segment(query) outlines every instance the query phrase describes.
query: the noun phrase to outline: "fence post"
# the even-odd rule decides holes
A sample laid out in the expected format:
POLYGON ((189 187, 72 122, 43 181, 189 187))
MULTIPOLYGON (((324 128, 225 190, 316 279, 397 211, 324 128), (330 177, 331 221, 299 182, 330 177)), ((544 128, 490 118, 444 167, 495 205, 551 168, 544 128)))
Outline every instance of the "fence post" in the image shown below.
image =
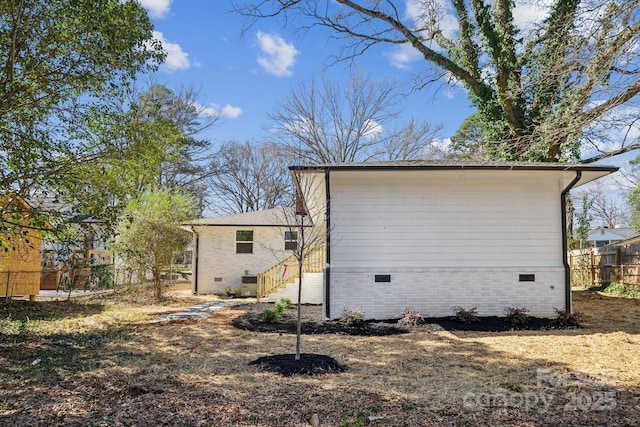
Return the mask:
POLYGON ((615 260, 616 269, 620 270, 619 271, 619 275, 618 276, 620 279, 621 284, 624 284, 624 267, 621 260, 621 249, 620 247, 616 247, 615 260))
POLYGON ((595 257, 592 249, 589 253, 590 254, 589 258, 590 272, 590 286, 593 287, 596 285, 595 282, 595 257))
POLYGON ((8 301, 9 299, 9 292, 10 276, 11 272, 9 271, 7 271, 7 277, 5 291, 5 300, 8 301))

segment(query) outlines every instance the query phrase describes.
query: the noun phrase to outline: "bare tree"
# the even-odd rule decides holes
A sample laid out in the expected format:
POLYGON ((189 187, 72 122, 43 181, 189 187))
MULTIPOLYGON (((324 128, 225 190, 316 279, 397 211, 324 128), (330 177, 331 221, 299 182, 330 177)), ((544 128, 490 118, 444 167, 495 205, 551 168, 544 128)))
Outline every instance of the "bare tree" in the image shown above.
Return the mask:
POLYGON ((375 52, 372 46, 383 44, 394 49, 408 45, 424 65, 415 77, 416 87, 420 88, 434 82, 443 82, 465 88, 482 118, 482 151, 490 158, 498 160, 556 161, 577 160, 591 162, 640 148, 637 138, 626 138, 634 134, 640 103, 640 70, 639 66, 640 13, 639 0, 608 2, 592 0, 554 0, 550 2, 529 1, 523 4, 534 9, 542 18, 519 25, 513 0, 426 0, 414 1, 392 0, 337 0, 333 2, 320 2, 313 0, 270 0, 244 1, 236 0, 235 10, 250 18, 251 24, 259 19, 279 17, 296 22, 303 31, 325 28, 344 47, 336 60, 353 60, 359 56, 375 52))
POLYGON ((599 226, 609 228, 614 228, 617 226, 629 224, 629 207, 625 200, 625 192, 612 190, 611 188, 606 188, 604 184, 598 181, 594 183, 588 190, 580 193, 580 198, 588 197, 590 201, 589 205, 589 213, 592 226, 599 226))
POLYGON ((291 181, 286 169, 286 163, 280 155, 276 146, 271 143, 257 143, 232 141, 222 146, 214 156, 209 166, 211 175, 208 179, 212 209, 220 213, 233 214, 274 208, 286 205, 289 201, 292 190, 291 181))
POLYGON ((630 169, 620 169, 614 178, 617 186, 626 194, 627 194, 637 187, 637 186, 640 181, 640 171, 636 164, 632 164, 630 169))
POLYGON ((298 241, 293 253, 297 263, 298 276, 296 347, 295 360, 300 360, 301 354, 301 339, 302 327, 301 316, 302 294, 304 267, 314 254, 325 253, 326 247, 327 225, 324 220, 324 207, 321 202, 323 180, 319 180, 316 174, 305 173, 298 169, 292 171, 296 189, 295 209, 283 209, 288 224, 293 224, 288 230, 297 232, 298 241))
POLYGON ((391 82, 371 79, 359 74, 354 76, 345 87, 324 77, 319 84, 314 78, 310 85, 301 84, 270 116, 274 123, 273 134, 284 154, 295 162, 305 164, 333 163, 376 160, 403 160, 423 157, 428 143, 435 138, 441 128, 411 119, 406 126, 396 129, 387 129, 388 125, 399 117, 397 105, 402 98, 398 85, 391 82))

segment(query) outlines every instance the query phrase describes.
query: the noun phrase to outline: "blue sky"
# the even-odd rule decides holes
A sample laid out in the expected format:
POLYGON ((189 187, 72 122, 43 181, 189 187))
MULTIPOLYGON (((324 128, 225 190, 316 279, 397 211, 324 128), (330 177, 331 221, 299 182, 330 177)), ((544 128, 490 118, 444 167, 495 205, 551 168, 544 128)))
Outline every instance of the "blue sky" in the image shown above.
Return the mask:
MULTIPOLYGON (((248 28, 248 19, 231 11, 231 0, 139 0, 148 12, 155 27, 155 37, 161 40, 169 56, 153 79, 173 89, 183 86, 191 86, 200 92, 200 103, 210 111, 220 115, 221 119, 215 127, 202 136, 217 145, 231 140, 248 141, 260 141, 268 138, 269 115, 278 104, 282 104, 294 88, 324 74, 337 81, 346 81, 351 72, 347 63, 332 64, 332 58, 340 52, 340 41, 331 38, 326 30, 316 29, 306 32, 298 31, 295 21, 285 28, 283 20, 278 17, 259 21, 248 28)), ((407 96, 400 106, 403 115, 393 127, 401 126, 410 116, 444 127, 439 137, 444 139, 453 135, 464 119, 475 111, 467 97, 467 91, 438 82, 407 96)), ((408 93, 415 75, 426 70, 427 62, 410 46, 380 46, 370 49, 354 61, 357 70, 372 78, 391 79, 404 84, 408 93)), ((516 23, 522 29, 546 16, 545 3, 517 2, 514 14, 516 23)), ((637 152, 608 159, 600 163, 628 167, 628 160, 637 157, 637 152)), ((418 13, 413 8, 418 4, 416 0, 407 0, 404 13, 409 17, 418 13)), ((640 126, 633 129, 633 135, 640 135, 640 126)), ((455 29, 455 21, 447 26, 455 29)))
MULTIPOLYGON (((247 29, 248 19, 232 12, 230 0, 139 0, 148 12, 155 27, 155 36, 161 40, 168 53, 167 60, 153 79, 173 89, 188 85, 200 91, 200 103, 210 111, 218 113, 222 118, 215 127, 202 136, 217 145, 231 140, 248 141, 261 141, 268 137, 269 113, 290 94, 292 89, 303 82, 308 84, 314 76, 324 73, 334 80, 345 81, 349 76, 348 64, 342 63, 331 65, 331 57, 339 52, 339 42, 328 37, 329 33, 317 29, 303 34, 297 30, 294 22, 285 28, 281 19, 277 18, 259 21, 247 29)), ((399 126, 411 116, 444 127, 440 137, 444 139, 453 135, 464 119, 475 111, 464 90, 437 83, 408 96, 401 106, 404 115, 395 126, 399 126)), ((410 47, 378 46, 355 60, 357 70, 372 78, 389 78, 405 83, 408 91, 415 74, 425 70, 426 62, 410 47)), ((514 15, 520 29, 545 16, 544 1, 540 3, 517 3, 514 15)), ((628 167, 629 159, 636 158, 637 152, 605 160, 600 163, 628 167)), ((619 184, 611 179, 603 181, 605 192, 619 192, 619 184)), ((415 0, 408 0, 406 14, 411 15, 415 0)))
MULTIPOLYGON (((331 57, 338 52, 339 44, 319 30, 303 33, 296 31, 294 24, 285 29, 280 18, 258 21, 243 34, 243 30, 248 24, 246 18, 230 12, 230 1, 210 0, 140 0, 154 23, 157 38, 161 40, 168 53, 167 61, 153 79, 173 89, 183 86, 191 86, 200 91, 200 103, 223 116, 221 121, 204 136, 216 144, 234 139, 259 141, 267 137, 268 114, 291 93, 292 88, 324 73, 337 80, 346 80, 350 73, 347 63, 331 64, 331 57)), ((411 94, 400 106, 406 120, 412 115, 417 119, 444 126, 441 138, 450 137, 466 117, 474 112, 464 91, 439 85, 411 94)), ((409 50, 380 47, 357 59, 355 65, 359 71, 370 77, 393 79, 405 84, 408 92, 412 78, 426 63, 409 50)))

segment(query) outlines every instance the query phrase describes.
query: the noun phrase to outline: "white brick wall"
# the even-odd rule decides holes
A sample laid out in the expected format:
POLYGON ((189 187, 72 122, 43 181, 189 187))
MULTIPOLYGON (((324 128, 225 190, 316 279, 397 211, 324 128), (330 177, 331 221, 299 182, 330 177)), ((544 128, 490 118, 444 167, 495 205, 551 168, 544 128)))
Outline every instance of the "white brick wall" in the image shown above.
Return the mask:
POLYGON ((198 294, 222 294, 225 288, 235 289, 241 287, 241 276, 245 275, 245 270, 250 275, 256 275, 290 255, 292 251, 284 251, 284 234, 285 228, 277 227, 220 226, 200 226, 194 227, 199 235, 197 269, 198 267, 198 294), (236 254, 235 230, 254 230, 253 254, 236 254), (218 277, 221 281, 215 281, 218 277))
POLYGON ((467 309, 476 307, 480 316, 503 316, 505 307, 525 307, 530 310, 531 315, 541 317, 556 317, 554 308, 565 309, 564 269, 560 268, 452 268, 402 269, 363 269, 331 268, 330 299, 331 319, 340 318, 344 307, 361 308, 368 319, 387 319, 396 317, 406 308, 420 312, 423 316, 440 317, 452 315, 451 306, 460 306, 467 309), (391 274, 391 283, 377 283, 373 280, 376 274, 391 274), (535 282, 519 282, 519 274, 535 274, 535 282))

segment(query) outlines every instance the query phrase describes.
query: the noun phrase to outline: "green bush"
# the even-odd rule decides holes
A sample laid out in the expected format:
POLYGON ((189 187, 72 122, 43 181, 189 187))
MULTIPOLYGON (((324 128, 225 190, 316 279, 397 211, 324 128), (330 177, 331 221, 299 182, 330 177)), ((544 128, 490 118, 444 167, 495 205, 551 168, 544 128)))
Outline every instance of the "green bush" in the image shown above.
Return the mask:
POLYGON ((272 308, 266 309, 263 311, 262 318, 263 322, 270 323, 274 323, 278 321, 281 317, 287 307, 291 306, 291 300, 288 298, 282 298, 277 302, 276 302, 272 308))
POLYGON ((272 308, 266 309, 265 309, 262 314, 262 321, 266 323, 274 323, 278 321, 280 319, 282 315, 282 311, 280 310, 275 307, 272 308))
POLYGON ((470 309, 466 309, 459 306, 455 306, 450 309, 454 314, 451 319, 463 323, 467 323, 469 324, 473 322, 480 322, 480 319, 478 315, 476 307, 470 309))
POLYGON ((291 306, 291 302, 289 298, 281 298, 279 301, 274 304, 274 308, 278 310, 282 314, 287 307, 291 306))
POLYGON ((505 307, 504 311, 505 313, 505 321, 514 325, 526 325, 529 321, 529 317, 527 314, 529 310, 523 307, 519 308, 520 307, 505 307))
POLYGON ((292 301, 288 298, 281 298, 279 302, 285 305, 285 308, 287 308, 291 306, 292 305, 292 301))
POLYGON ((104 265, 96 265, 91 267, 92 273, 97 279, 99 287, 109 289, 113 288, 114 284, 114 268, 113 264, 106 264, 104 265))
POLYGON ((640 298, 640 287, 636 286, 632 286, 619 283, 611 283, 611 284, 603 288, 602 291, 613 295, 630 298, 640 298))

